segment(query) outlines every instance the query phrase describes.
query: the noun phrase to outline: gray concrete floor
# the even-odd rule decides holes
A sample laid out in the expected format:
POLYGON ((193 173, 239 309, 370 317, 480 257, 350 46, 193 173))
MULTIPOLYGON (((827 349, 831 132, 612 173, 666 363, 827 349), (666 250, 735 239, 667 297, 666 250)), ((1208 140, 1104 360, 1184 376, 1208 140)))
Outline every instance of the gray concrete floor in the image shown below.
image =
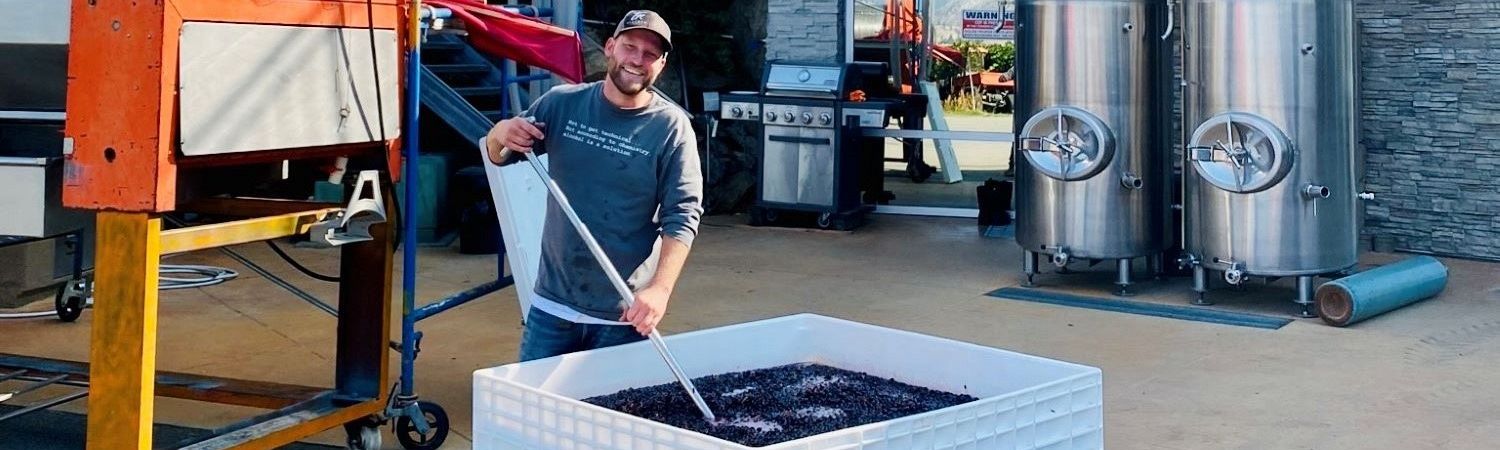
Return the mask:
MULTIPOLYGON (((971 220, 875 216, 873 223, 851 233, 746 227, 742 217, 711 217, 704 228, 661 330, 669 334, 803 312, 812 312, 1095 366, 1103 369, 1106 445, 1113 449, 1488 449, 1500 442, 1500 344, 1500 265, 1448 259, 1452 281, 1441 296, 1342 330, 1305 318, 1278 330, 1255 329, 1002 300, 983 294, 1019 283, 1019 250, 1011 240, 980 237, 971 220)), ((224 285, 162 294, 159 369, 323 386, 332 382, 333 320, 254 275, 248 273, 224 285)), ((511 288, 420 324, 426 337, 417 366, 417 393, 447 408, 456 428, 446 448, 469 447, 471 371, 514 362, 519 332, 518 304, 511 288)), ((0 322, 0 351, 77 360, 86 359, 91 312, 74 325, 48 320, 0 322)), ((494 257, 461 255, 450 249, 421 249, 419 298, 432 299, 495 276, 494 257)), ((221 425, 260 411, 159 399, 157 421, 199 428, 221 425)), ((1225 307, 1283 314, 1289 306, 1284 286, 1237 291, 1225 307)), ((335 286, 302 278, 259 244, 236 248, 321 297, 332 299, 335 286)), ((1042 284, 1103 296, 1112 280, 1101 264, 1099 273, 1042 276, 1042 284)), ((1139 300, 1185 304, 1191 291, 1179 281, 1142 283, 1139 300)), ((297 249, 294 254, 319 271, 334 272, 332 252, 297 249)), ((204 263, 240 268, 216 253, 197 253, 169 259, 168 263, 204 263)), ((342 432, 326 432, 309 442, 339 444, 342 432)), ((1376 265, 1401 256, 1369 253, 1362 262, 1376 265)), ((27 432, 0 426, 0 436, 27 432)), ((84 411, 80 401, 65 410, 84 411)), ((399 448, 388 435, 386 448, 399 448)))

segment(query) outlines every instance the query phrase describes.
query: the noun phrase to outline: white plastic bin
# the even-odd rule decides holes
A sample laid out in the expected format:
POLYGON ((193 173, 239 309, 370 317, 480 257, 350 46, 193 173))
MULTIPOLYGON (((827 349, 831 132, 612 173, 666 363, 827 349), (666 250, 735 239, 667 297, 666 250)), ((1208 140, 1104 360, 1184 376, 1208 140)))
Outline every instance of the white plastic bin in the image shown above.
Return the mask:
MULTIPOLYGON (((977 401, 916 415, 824 433, 758 449, 1102 449, 1102 375, 1100 369, 966 343, 810 314, 802 314, 670 336, 665 339, 687 375, 697 377, 808 362, 866 373, 924 387, 975 396, 977 401)), ((475 371, 473 407, 474 449, 619 449, 623 450, 718 449, 747 449, 751 447, 585 403, 579 399, 614 393, 621 390, 676 382, 649 342, 642 342, 475 371)))

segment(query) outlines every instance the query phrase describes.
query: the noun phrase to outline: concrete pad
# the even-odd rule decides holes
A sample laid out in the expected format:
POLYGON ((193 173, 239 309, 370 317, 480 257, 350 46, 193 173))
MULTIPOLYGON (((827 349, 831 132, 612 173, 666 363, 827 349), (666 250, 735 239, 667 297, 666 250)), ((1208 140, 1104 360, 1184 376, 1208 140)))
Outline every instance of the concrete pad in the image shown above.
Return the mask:
MULTIPOLYGON (((876 215, 871 225, 845 233, 747 227, 742 217, 711 217, 701 233, 661 330, 670 334, 804 312, 812 312, 1100 367, 1104 371, 1106 442, 1110 449, 1402 448, 1492 448, 1500 429, 1500 387, 1491 382, 1500 359, 1500 265, 1447 259, 1451 282, 1443 295, 1347 328, 1328 327, 1317 320, 1298 320, 1276 331, 995 299, 983 294, 1020 283, 1020 251, 1011 240, 980 237, 975 221, 876 215)), ((319 386, 332 383, 333 319, 245 270, 239 279, 214 287, 167 292, 162 296, 161 368, 319 386)), ((416 365, 416 393, 446 408, 455 429, 444 448, 469 448, 471 371, 514 362, 520 334, 518 305, 512 287, 418 324, 425 336, 416 365)), ((49 320, 5 321, 0 351, 77 360, 87 358, 89 312, 76 324, 49 320)), ((459 255, 451 249, 422 248, 419 263, 419 304, 485 281, 496 274, 494 255, 459 255)), ((157 419, 179 426, 215 426, 263 411, 161 399, 157 419)), ((1289 311, 1289 288, 1283 284, 1218 294, 1223 308, 1283 315, 1289 311)), ((336 286, 302 277, 260 244, 236 247, 248 257, 327 301, 333 301, 336 286)), ((1069 276, 1048 275, 1039 280, 1049 288, 1107 298, 1112 277, 1102 263, 1098 270, 1069 276)), ((1181 279, 1142 282, 1135 300, 1185 305, 1192 294, 1181 279)), ((296 248, 287 251, 319 271, 336 274, 337 252, 296 248)), ((241 269, 235 263, 209 251, 172 258, 173 263, 206 263, 241 269)), ((334 429, 308 442, 341 444, 344 432, 334 429)), ((1405 255, 1365 254, 1361 264, 1383 264, 1405 255)), ((392 353, 392 377, 399 375, 399 356, 392 353)), ((399 314, 399 274, 392 308, 399 314)), ((400 448, 388 434, 385 448, 400 448)))

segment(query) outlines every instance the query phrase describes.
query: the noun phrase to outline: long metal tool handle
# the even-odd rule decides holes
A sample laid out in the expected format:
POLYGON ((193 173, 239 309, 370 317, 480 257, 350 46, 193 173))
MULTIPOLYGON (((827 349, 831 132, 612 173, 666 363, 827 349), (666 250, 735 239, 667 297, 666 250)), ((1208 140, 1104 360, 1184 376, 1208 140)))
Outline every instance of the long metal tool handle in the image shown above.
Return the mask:
MULTIPOLYGON (((634 295, 585 225, 577 215, 566 197, 537 159, 528 153, 525 158, 545 183, 549 192, 582 238, 598 263, 604 271, 628 308, 634 304, 634 295)), ((653 329, 650 333, 649 338, 671 370, 678 381, 682 385, 708 422, 716 422, 716 418, 691 381, 681 369, 665 344, 657 330, 653 329)))

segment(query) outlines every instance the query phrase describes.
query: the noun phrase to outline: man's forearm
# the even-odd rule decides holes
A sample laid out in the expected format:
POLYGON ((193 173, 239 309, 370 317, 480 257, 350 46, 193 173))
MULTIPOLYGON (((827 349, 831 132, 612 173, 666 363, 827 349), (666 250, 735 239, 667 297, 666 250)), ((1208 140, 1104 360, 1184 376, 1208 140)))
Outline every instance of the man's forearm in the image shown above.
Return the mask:
POLYGON ((661 248, 661 253, 657 270, 651 282, 652 286, 663 288, 670 292, 674 290, 677 281, 690 251, 690 247, 675 238, 663 236, 661 248))

